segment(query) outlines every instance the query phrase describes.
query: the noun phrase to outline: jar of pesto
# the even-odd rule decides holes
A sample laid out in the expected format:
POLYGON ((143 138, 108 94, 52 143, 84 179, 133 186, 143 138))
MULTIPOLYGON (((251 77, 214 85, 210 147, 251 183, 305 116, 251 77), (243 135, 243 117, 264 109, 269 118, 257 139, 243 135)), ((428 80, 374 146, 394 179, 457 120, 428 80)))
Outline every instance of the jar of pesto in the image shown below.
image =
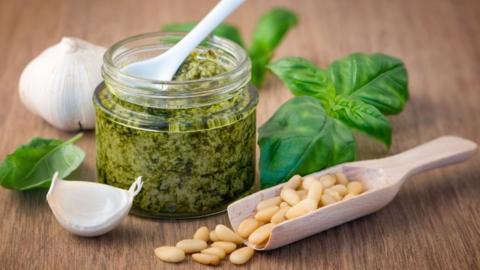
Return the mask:
POLYGON ((113 45, 105 54, 102 70, 104 81, 95 91, 94 100, 96 111, 97 172, 99 181, 116 187, 127 188, 136 177, 142 176, 144 183, 142 191, 134 200, 132 213, 143 216, 165 218, 181 218, 205 216, 223 211, 229 203, 253 190, 255 175, 256 107, 258 98, 256 89, 250 85, 251 63, 245 51, 235 43, 218 37, 212 37, 203 42, 184 62, 172 81, 157 81, 129 75, 122 71, 123 67, 133 62, 160 54, 182 38, 184 34, 174 33, 149 33, 128 38, 113 45))

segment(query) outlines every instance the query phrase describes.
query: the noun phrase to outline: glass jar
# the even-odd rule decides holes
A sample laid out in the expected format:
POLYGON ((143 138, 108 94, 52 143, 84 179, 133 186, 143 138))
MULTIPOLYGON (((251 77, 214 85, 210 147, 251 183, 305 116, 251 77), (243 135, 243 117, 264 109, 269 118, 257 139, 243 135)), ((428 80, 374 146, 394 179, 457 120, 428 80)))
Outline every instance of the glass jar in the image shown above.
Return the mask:
POLYGON ((132 76, 122 72, 121 68, 133 62, 160 54, 182 38, 184 34, 174 33, 148 33, 121 40, 106 51, 102 71, 104 82, 95 90, 97 165, 98 178, 100 182, 127 189, 136 177, 142 176, 144 183, 143 188, 133 202, 132 213, 143 216, 166 218, 183 218, 205 216, 223 211, 229 203, 251 192, 255 181, 256 116, 257 92, 250 84, 251 63, 245 51, 235 43, 218 37, 212 37, 203 42, 195 51, 201 53, 210 50, 215 51, 222 66, 227 67, 227 71, 208 78, 183 81, 158 81, 132 76))

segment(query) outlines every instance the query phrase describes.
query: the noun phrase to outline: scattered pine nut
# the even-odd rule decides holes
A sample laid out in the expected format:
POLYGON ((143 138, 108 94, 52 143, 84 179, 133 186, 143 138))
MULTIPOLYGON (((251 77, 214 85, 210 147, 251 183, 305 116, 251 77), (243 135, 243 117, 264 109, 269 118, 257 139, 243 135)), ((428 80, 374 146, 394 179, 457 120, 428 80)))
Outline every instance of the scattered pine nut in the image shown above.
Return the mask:
POLYGON ((210 247, 201 251, 201 253, 206 254, 208 254, 216 256, 220 259, 221 259, 225 258, 226 254, 225 250, 219 247, 213 247, 215 246, 211 247, 210 247))
POLYGON ((229 260, 234 264, 239 265, 244 264, 250 260, 253 256, 255 252, 253 251, 255 250, 249 247, 244 247, 235 251, 230 255, 229 260))
POLYGON ((216 256, 208 254, 200 253, 194 253, 196 254, 192 254, 192 256, 193 260, 201 264, 208 265, 218 265, 220 262, 220 258, 216 256))
POLYGON ((206 242, 210 241, 209 240, 209 235, 210 231, 209 230, 206 226, 201 226, 203 227, 198 228, 196 232, 194 233, 193 238, 194 239, 202 240, 206 242))
POLYGON ((176 247, 170 246, 161 246, 163 247, 159 247, 154 250, 155 255, 163 261, 173 263, 177 263, 183 261, 185 258, 185 252, 181 249, 176 247))
POLYGON ((227 241, 232 242, 238 244, 242 244, 244 240, 243 238, 242 238, 234 232, 234 231, 222 224, 220 224, 215 227, 215 234, 218 238, 219 240, 223 241, 227 241))
POLYGON ((186 239, 179 241, 176 245, 176 247, 181 249, 186 253, 193 253, 198 252, 208 247, 207 243, 205 241, 196 239, 186 239))
POLYGON ((228 254, 234 251, 237 247, 238 246, 234 243, 225 241, 217 241, 211 244, 212 247, 217 247, 221 248, 226 252, 224 253, 228 254))
POLYGON ((211 242, 215 242, 220 240, 216 235, 214 230, 212 230, 211 232, 210 230, 209 237, 211 242))

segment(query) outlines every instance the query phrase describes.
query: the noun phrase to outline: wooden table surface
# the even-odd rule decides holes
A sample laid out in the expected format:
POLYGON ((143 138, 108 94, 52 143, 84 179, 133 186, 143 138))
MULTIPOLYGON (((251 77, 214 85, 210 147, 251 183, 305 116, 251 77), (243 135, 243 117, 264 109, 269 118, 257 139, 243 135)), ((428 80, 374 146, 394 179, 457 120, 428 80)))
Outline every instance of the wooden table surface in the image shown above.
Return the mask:
MULTIPOLYGON (((250 0, 228 20, 239 26, 248 41, 256 20, 264 12, 274 5, 288 6, 299 14, 301 23, 288 36, 279 49, 275 57, 295 55, 311 59, 321 66, 354 51, 375 52, 379 51, 397 56, 404 60, 409 71, 411 99, 402 114, 391 118, 394 128, 393 146, 388 152, 375 142, 360 136, 360 158, 373 158, 397 153, 441 135, 454 134, 480 142, 480 0, 340 0, 258 1, 250 0)), ((413 177, 405 183, 397 197, 383 210, 271 252, 258 253, 248 265, 236 268, 226 260, 220 268, 234 269, 480 269, 480 161, 476 153, 471 160, 460 165, 439 169, 413 177)), ((27 111, 20 101, 17 90, 19 76, 25 65, 45 48, 59 41, 62 36, 78 37, 106 46, 129 35, 158 30, 162 24, 200 19, 216 1, 158 0, 128 1, 0 0, 0 155, 2 159, 19 145, 35 136, 67 138, 73 135, 56 130, 38 117, 27 111)), ((164 264, 153 255, 153 248, 191 236, 199 225, 213 226, 228 221, 225 214, 208 218, 183 221, 152 220, 129 216, 118 229, 104 236, 91 239, 75 237, 61 228, 54 218, 45 200, 45 191, 17 192, 0 188, 0 269, 192 269, 201 267, 190 260, 178 265, 164 264)), ((261 93, 258 108, 258 123, 262 124, 291 94, 271 75, 261 93)), ((95 179, 95 155, 94 134, 88 131, 78 145, 86 151, 86 160, 70 178, 95 179)))

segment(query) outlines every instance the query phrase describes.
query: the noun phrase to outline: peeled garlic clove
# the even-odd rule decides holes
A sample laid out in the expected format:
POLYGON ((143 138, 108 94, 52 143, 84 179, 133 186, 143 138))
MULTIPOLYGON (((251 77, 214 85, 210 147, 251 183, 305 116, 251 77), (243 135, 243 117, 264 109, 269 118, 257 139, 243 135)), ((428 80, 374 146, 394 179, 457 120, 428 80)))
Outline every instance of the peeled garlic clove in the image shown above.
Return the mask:
POLYGON ((58 173, 55 173, 49 190, 47 194, 47 201, 58 222, 66 229, 72 233, 77 235, 89 237, 105 234, 115 228, 129 212, 134 198, 141 190, 143 183, 140 176, 136 179, 128 190, 122 189, 99 183, 83 181, 66 181, 59 178, 58 173))
POLYGON ((19 85, 19 91, 22 102, 28 109, 59 129, 71 131, 90 129, 94 128, 95 120, 95 114, 92 99, 95 88, 102 82, 101 69, 104 54, 107 49, 76 38, 64 37, 61 42, 47 49, 29 63, 21 74, 19 85))

